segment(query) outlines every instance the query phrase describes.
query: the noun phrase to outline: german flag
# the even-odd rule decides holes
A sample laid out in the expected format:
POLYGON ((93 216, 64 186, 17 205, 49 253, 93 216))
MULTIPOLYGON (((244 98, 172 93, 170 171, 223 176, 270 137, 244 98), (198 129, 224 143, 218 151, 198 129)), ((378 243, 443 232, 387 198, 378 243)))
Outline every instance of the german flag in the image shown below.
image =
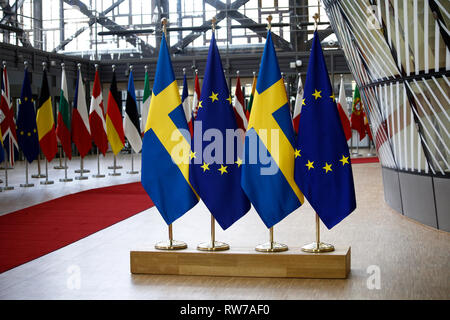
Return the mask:
POLYGON ((48 162, 49 162, 53 159, 57 152, 57 143, 53 113, 52 105, 50 96, 46 70, 44 70, 42 84, 38 102, 36 120, 38 132, 39 143, 42 150, 48 162))
POLYGON ((117 85, 115 71, 113 73, 113 77, 108 98, 106 118, 106 128, 108 140, 111 145, 114 154, 116 155, 123 149, 125 141, 122 118, 121 109, 121 101, 120 94, 117 89, 117 85))

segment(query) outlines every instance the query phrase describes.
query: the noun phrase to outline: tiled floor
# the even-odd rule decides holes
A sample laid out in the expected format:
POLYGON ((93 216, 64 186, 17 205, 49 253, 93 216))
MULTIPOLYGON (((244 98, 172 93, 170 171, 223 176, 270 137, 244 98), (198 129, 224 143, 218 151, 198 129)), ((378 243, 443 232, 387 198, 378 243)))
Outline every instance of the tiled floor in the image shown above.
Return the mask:
MULTIPOLYGON (((129 251, 143 245, 152 245, 159 240, 167 238, 167 228, 156 209, 152 208, 70 245, 40 258, 0 274, 0 299, 407 299, 411 298, 430 299, 450 299, 450 234, 419 224, 406 218, 389 208, 384 201, 380 164, 359 164, 353 166, 357 195, 358 209, 332 230, 322 227, 322 240, 338 245, 350 245, 352 249, 352 267, 350 277, 346 280, 280 279, 183 276, 166 276, 132 275, 129 270, 129 251), (379 278, 379 288, 373 288, 379 278)), ((35 188, 23 189, 17 185, 23 181, 23 167, 18 166, 11 175, 11 182, 17 190, 0 193, 0 213, 5 213, 66 194, 108 185, 139 181, 140 175, 126 175, 130 165, 129 155, 119 155, 119 163, 124 166, 122 176, 63 183, 58 181, 63 172, 50 170, 50 177, 56 181, 54 185, 46 186, 36 184, 35 188)), ((306 202, 302 207, 290 215, 275 227, 275 240, 285 243, 292 247, 298 247, 314 239, 314 212, 306 202)), ((269 234, 253 208, 248 214, 225 232, 216 226, 216 239, 228 242, 231 246, 248 247, 267 241, 269 234)), ((208 239, 210 234, 210 215, 201 203, 174 223, 174 237, 187 242, 191 248, 208 239)), ((96 168, 96 157, 86 159, 86 167, 91 169, 90 176, 96 168)), ((112 157, 108 154, 107 160, 102 162, 102 173, 107 172, 106 166, 112 164, 112 157)), ((72 160, 69 174, 74 177, 73 168, 79 166, 79 160, 72 160)), ((140 169, 140 157, 136 156, 135 167, 140 169)), ((29 172, 36 172, 35 165, 29 172)), ((4 178, 4 173, 0 171, 0 178, 4 178)))

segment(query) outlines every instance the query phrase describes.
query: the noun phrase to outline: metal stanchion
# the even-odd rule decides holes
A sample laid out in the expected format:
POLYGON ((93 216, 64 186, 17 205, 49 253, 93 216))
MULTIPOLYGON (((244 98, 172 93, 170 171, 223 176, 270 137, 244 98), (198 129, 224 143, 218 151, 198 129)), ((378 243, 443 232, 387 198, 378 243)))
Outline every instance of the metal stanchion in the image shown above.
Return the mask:
POLYGON ((65 154, 64 159, 64 163, 65 177, 58 180, 61 182, 70 182, 74 180, 72 178, 68 178, 67 173, 68 166, 67 165, 67 158, 65 154))
POLYGON ((104 178, 105 176, 105 175, 100 173, 100 156, 99 149, 97 146, 97 167, 98 171, 96 175, 93 175, 94 178, 104 178))
POLYGON ((66 167, 62 165, 62 146, 60 145, 58 146, 59 150, 59 165, 52 167, 55 169, 66 169, 66 167))
POLYGON ((13 186, 9 186, 8 183, 8 165, 10 162, 9 160, 5 160, 5 168, 4 166, 5 174, 5 186, 3 188, 4 192, 5 191, 13 190, 14 188, 13 186))
POLYGON ((320 219, 318 214, 316 212, 316 241, 306 245, 302 247, 302 251, 310 253, 315 253, 330 252, 335 250, 333 245, 321 242, 320 239, 320 219))
MULTIPOLYGON (((108 174, 111 176, 120 176, 121 174, 120 172, 116 172, 116 169, 120 169, 118 168, 120 167, 116 166, 116 155, 114 155, 114 165, 110 167, 107 168, 113 169, 113 172, 108 174)), ((120 168, 122 168, 121 166, 120 168)))
POLYGON ((48 162, 46 159, 45 166, 45 173, 46 171, 45 177, 45 181, 41 181, 40 184, 45 185, 53 184, 54 182, 55 181, 48 180, 48 162))
POLYGON ((173 236, 172 225, 171 223, 170 225, 168 225, 169 236, 169 240, 168 241, 164 241, 158 242, 155 246, 156 249, 161 250, 178 250, 185 249, 187 248, 187 244, 185 242, 181 241, 173 240, 173 236))
MULTIPOLYGON (((78 173, 80 173, 80 176, 75 176, 75 179, 78 180, 85 180, 89 178, 87 176, 83 176, 84 171, 85 172, 90 172, 85 170, 84 169, 84 163, 83 158, 80 158, 80 170, 79 168, 78 173)), ((74 171, 77 172, 77 170, 74 171)))
POLYGON ((28 178, 28 162, 25 158, 25 166, 26 180, 25 184, 20 184, 20 187, 25 187, 23 188, 32 187, 35 185, 33 183, 29 183, 28 178))
POLYGON ((38 172, 38 173, 30 176, 33 178, 45 178, 46 176, 42 174, 41 174, 40 157, 40 153, 37 158, 38 172))
POLYGON ((140 171, 135 171, 134 168, 134 159, 133 155, 134 153, 133 148, 131 148, 131 171, 128 171, 127 174, 138 174, 139 172, 140 171))
POLYGON ((222 251, 227 250, 230 248, 228 244, 221 242, 215 240, 215 219, 213 215, 211 213, 211 241, 209 242, 200 243, 197 247, 197 250, 204 251, 222 251))

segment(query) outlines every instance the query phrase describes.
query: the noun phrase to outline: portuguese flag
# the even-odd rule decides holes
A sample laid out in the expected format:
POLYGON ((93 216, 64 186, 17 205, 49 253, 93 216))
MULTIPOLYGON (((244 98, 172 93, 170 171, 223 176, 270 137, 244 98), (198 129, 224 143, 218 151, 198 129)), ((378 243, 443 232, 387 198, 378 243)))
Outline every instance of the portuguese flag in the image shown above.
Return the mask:
POLYGON ((57 126, 56 133, 59 140, 63 149, 65 154, 70 160, 72 155, 70 125, 70 114, 68 98, 67 84, 65 70, 63 67, 62 72, 61 81, 60 102, 58 111, 57 126))
POLYGON ((38 102, 36 119, 39 142, 41 149, 49 163, 52 160, 56 154, 57 150, 57 142, 55 129, 55 125, 53 116, 53 112, 51 100, 48 83, 47 74, 46 70, 44 69, 42 84, 38 102))
POLYGON ((358 87, 355 87, 355 88, 352 107, 351 122, 351 129, 355 130, 359 133, 359 137, 360 141, 364 138, 366 134, 365 133, 364 116, 361 101, 360 93, 358 87))

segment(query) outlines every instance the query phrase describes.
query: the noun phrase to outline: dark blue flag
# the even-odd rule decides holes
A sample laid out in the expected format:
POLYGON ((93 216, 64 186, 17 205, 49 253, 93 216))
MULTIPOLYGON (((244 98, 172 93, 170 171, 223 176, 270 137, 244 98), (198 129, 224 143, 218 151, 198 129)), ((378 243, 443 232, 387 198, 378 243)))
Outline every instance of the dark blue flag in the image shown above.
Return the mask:
POLYGON ((18 111, 17 123, 17 129, 18 143, 20 148, 23 152, 28 162, 30 163, 38 157, 39 151, 39 142, 37 130, 36 117, 32 95, 31 86, 27 69, 25 68, 24 77, 18 111))
POLYGON ((241 174, 242 160, 239 153, 242 149, 242 135, 236 134, 232 139, 227 141, 226 135, 236 133, 237 125, 229 92, 223 70, 219 52, 213 35, 211 41, 207 59, 207 64, 199 104, 197 117, 194 122, 194 146, 191 155, 191 173, 190 178, 192 185, 221 227, 225 230, 249 211, 251 204, 241 188, 241 174))
POLYGON ((304 90, 305 103, 301 111, 298 136, 296 146, 300 153, 296 155, 295 164, 295 181, 309 202, 329 230, 351 213, 356 207, 356 203, 353 178, 348 146, 342 127, 318 35, 316 30, 314 34, 313 44, 309 61, 304 90))

